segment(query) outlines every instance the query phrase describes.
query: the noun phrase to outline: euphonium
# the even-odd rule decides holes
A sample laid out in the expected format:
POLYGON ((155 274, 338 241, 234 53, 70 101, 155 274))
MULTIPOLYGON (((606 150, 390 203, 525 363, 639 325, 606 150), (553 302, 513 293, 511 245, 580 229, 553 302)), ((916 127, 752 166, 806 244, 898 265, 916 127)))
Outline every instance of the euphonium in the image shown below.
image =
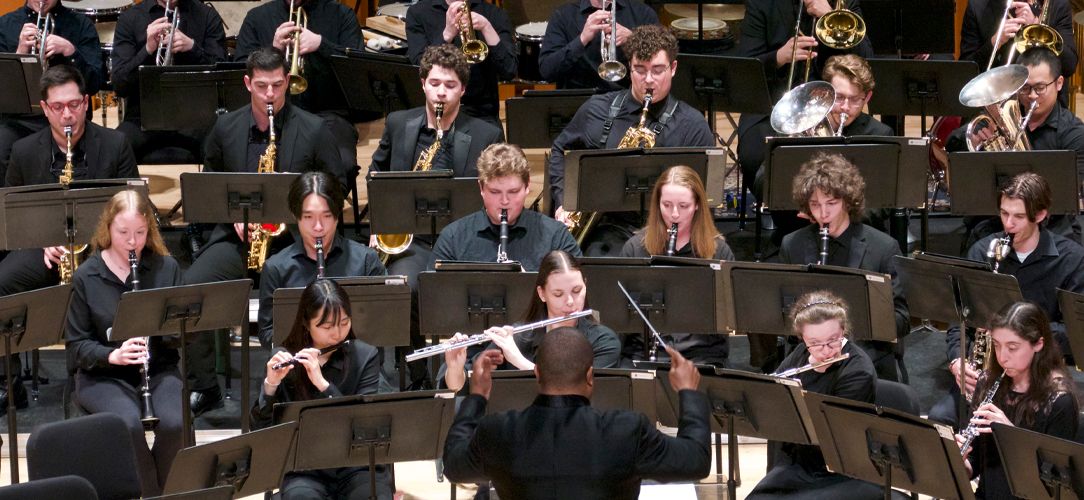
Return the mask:
MULTIPOLYGON (((979 436, 978 425, 971 422, 961 433, 965 440, 961 447, 961 455, 966 454, 972 443, 975 437, 979 436)), ((999 377, 988 390, 986 396, 981 403, 973 408, 976 409, 991 403, 995 396, 1004 377, 1004 372, 999 377)))
POLYGON ((179 13, 176 7, 170 8, 168 2, 166 7, 165 16, 171 23, 169 28, 159 36, 159 44, 156 53, 155 61, 157 66, 171 66, 173 61, 173 43, 174 35, 177 31, 179 24, 179 13))
MULTIPOLYGON (((598 70, 599 77, 607 81, 616 82, 625 77, 627 73, 627 69, 625 65, 617 61, 616 50, 616 0, 610 2, 609 16, 610 34, 603 33, 601 47, 601 58, 603 62, 599 65, 598 70)), ((606 0, 603 0, 602 10, 606 10, 606 0)))
POLYGON ((815 81, 800 85, 789 91, 779 100, 773 108, 770 120, 772 128, 778 133, 794 137, 829 137, 835 135, 835 131, 827 118, 834 106, 836 94, 831 84, 821 81, 815 81))
POLYGON ((859 16, 846 8, 845 0, 838 0, 836 8, 820 18, 816 21, 814 33, 819 42, 834 49, 842 50, 851 48, 862 42, 866 34, 866 27, 863 19, 859 16))
MULTIPOLYGON (((149 373, 150 369, 150 337, 143 337, 142 339, 146 352, 142 360, 141 375, 142 375, 141 396, 141 421, 145 430, 153 431, 158 423, 159 419, 155 416, 152 401, 152 396, 150 390, 150 377, 149 373)), ((138 273, 138 260, 135 250, 129 250, 129 261, 133 287, 133 291, 137 291, 141 288, 138 273)))
POLYGON ((1023 26, 1018 30, 1013 42, 1016 51, 1022 53, 1029 48, 1042 46, 1048 48, 1059 56, 1064 47, 1064 41, 1059 32, 1049 26, 1050 6, 1052 0, 1045 0, 1037 23, 1023 26))
POLYGON ((72 137, 72 126, 65 126, 65 132, 67 145, 66 154, 66 162, 63 171, 58 180, 61 185, 66 186, 72 182, 73 178, 73 163, 72 165, 73 154, 71 141, 72 137))
MULTIPOLYGON (((307 80, 302 75, 304 68, 304 62, 301 58, 300 51, 300 31, 295 31, 290 34, 291 39, 285 46, 285 59, 290 63, 289 82, 289 89, 290 93, 295 95, 305 92, 308 86, 307 80)), ((307 14, 301 6, 294 6, 293 0, 291 0, 291 5, 289 18, 289 22, 294 22, 297 28, 302 29, 307 29, 307 14)))
POLYGON ((1019 65, 1008 65, 995 68, 985 72, 972 79, 960 92, 960 101, 963 106, 984 108, 986 112, 978 115, 968 123, 965 136, 969 151, 1030 151, 1030 143, 1024 131, 1034 107, 1035 102, 1026 115, 1022 119, 1019 101, 1013 98, 1026 83, 1030 73, 1026 67, 1019 65), (978 133, 984 129, 992 136, 985 139, 978 133))
MULTIPOLYGON (((249 250, 247 262, 248 269, 260 272, 267 257, 271 238, 282 233, 286 229, 286 224, 260 224, 254 229, 249 231, 249 250)), ((277 152, 274 122, 274 111, 273 104, 267 103, 267 110, 269 122, 268 128, 269 136, 269 144, 264 154, 260 157, 258 173, 274 173, 277 152)))
POLYGON ((45 49, 47 38, 53 32, 55 25, 50 13, 46 13, 43 18, 41 10, 42 7, 40 3, 35 25, 37 29, 37 34, 35 37, 34 45, 30 48, 30 54, 38 56, 41 66, 43 70, 48 69, 48 60, 45 54, 45 49))
POLYGON ((473 64, 479 63, 485 60, 488 55, 489 47, 482 41, 477 39, 473 24, 471 13, 469 5, 470 0, 464 0, 461 9, 462 16, 459 22, 459 29, 462 45, 461 50, 467 58, 468 63, 473 64))

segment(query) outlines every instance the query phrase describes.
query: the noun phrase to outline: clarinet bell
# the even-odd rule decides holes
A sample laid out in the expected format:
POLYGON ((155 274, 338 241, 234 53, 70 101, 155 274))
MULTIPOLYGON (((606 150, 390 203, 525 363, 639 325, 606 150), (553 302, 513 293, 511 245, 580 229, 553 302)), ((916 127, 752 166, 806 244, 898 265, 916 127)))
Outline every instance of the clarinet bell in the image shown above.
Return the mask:
POLYGON ((142 393, 142 410, 141 421, 145 431, 154 431, 160 419, 154 415, 150 393, 142 393))

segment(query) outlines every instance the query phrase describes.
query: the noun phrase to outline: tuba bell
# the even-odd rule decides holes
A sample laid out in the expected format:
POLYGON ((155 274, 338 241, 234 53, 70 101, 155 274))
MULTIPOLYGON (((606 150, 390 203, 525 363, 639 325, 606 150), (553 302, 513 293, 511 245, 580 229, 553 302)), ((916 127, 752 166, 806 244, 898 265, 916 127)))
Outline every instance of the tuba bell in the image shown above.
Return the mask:
POLYGON ((778 133, 794 137, 829 137, 836 134, 827 118, 834 106, 836 93, 832 85, 822 81, 815 81, 800 85, 785 94, 773 108, 770 122, 773 129, 778 133))
POLYGON ((1035 107, 1034 101, 1026 116, 1022 117, 1019 101, 1013 97, 1026 83, 1030 73, 1026 67, 1019 65, 1006 65, 986 71, 973 79, 961 90, 959 98, 963 106, 984 108, 985 112, 972 119, 967 125, 965 136, 969 151, 1026 151, 1031 149, 1029 140, 1024 132, 1027 123, 1035 107))

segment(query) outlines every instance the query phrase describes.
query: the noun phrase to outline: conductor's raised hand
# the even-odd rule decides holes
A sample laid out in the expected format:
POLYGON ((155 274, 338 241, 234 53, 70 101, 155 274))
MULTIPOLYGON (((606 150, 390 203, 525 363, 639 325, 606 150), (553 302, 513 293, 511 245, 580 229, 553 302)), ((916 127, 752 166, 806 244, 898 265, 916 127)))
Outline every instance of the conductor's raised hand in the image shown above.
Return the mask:
POLYGON ((123 342, 121 346, 110 352, 108 359, 110 364, 123 366, 128 365, 141 364, 143 359, 147 352, 143 337, 134 337, 123 342))
POLYGON ((492 386, 491 371, 504 362, 504 356, 500 351, 492 350, 486 350, 481 353, 473 364, 473 370, 471 376, 471 390, 472 394, 480 395, 488 400, 492 386))
POLYGON ((693 362, 686 359, 676 350, 668 345, 664 345, 665 350, 670 356, 671 367, 669 376, 671 386, 675 391, 686 390, 696 390, 700 380, 700 374, 697 368, 693 362))

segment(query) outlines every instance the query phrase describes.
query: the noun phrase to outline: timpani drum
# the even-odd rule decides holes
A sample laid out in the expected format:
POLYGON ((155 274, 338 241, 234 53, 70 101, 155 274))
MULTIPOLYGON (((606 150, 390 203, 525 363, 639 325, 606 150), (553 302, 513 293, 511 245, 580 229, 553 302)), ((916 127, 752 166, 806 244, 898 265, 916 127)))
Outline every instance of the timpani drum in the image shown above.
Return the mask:
MULTIPOLYGON (((671 30, 675 37, 680 40, 698 40, 699 21, 696 17, 675 19, 671 24, 671 30)), ((729 27, 724 21, 717 19, 705 17, 703 20, 703 40, 719 40, 729 35, 729 27)))
POLYGON ((378 16, 382 16, 395 17, 405 22, 407 12, 412 3, 408 2, 387 4, 378 8, 376 12, 378 16))
POLYGON ((549 22, 532 22, 517 27, 515 35, 519 45, 518 68, 518 75, 521 80, 538 82, 544 80, 540 74, 538 58, 542 42, 549 22))
POLYGON ((132 0, 82 0, 78 1, 71 1, 65 2, 65 6, 77 12, 84 14, 96 23, 105 22, 115 22, 121 13, 135 4, 132 0))

